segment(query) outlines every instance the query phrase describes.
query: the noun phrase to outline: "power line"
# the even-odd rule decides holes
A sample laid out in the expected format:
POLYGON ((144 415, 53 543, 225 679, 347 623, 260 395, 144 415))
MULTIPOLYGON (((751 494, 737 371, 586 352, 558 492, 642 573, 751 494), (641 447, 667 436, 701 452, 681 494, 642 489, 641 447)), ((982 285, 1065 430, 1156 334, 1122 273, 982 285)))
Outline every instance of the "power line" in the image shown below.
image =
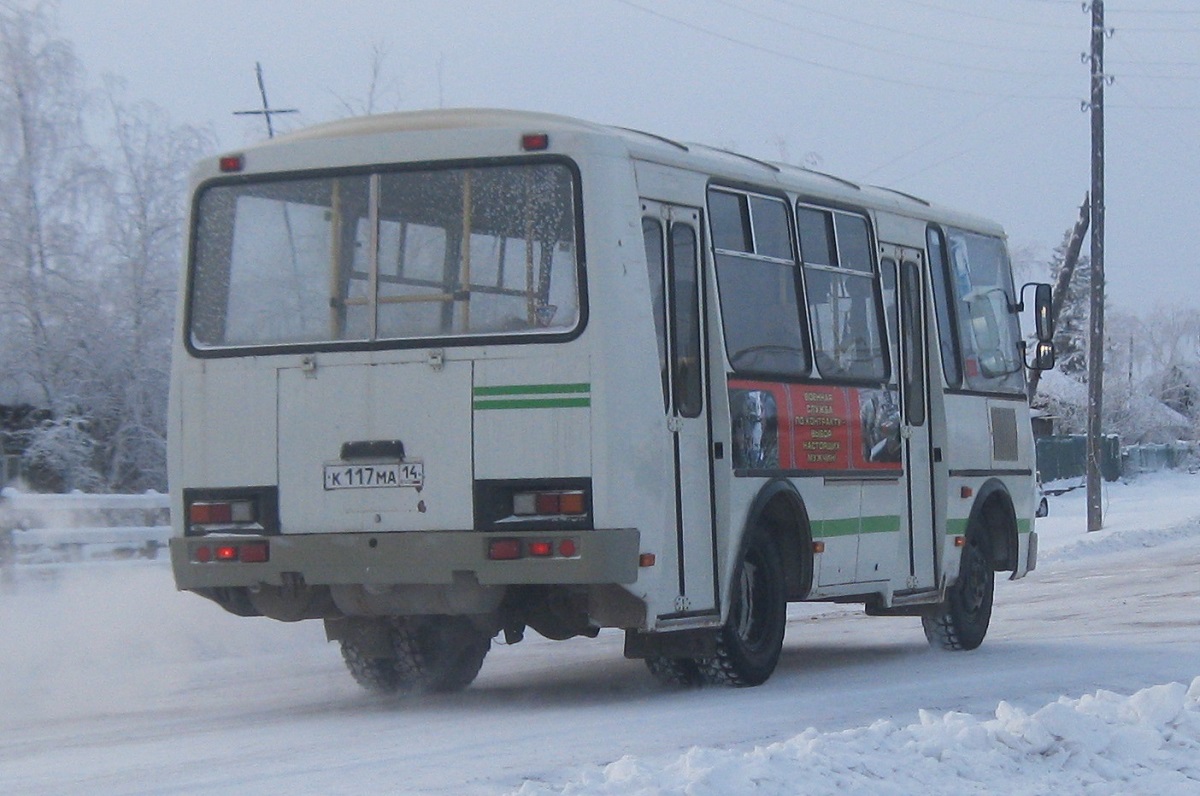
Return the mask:
POLYGON ((1044 21, 1028 21, 1013 17, 999 17, 967 11, 957 8, 951 8, 924 0, 893 0, 893 2, 900 2, 913 6, 921 7, 961 17, 977 19, 1013 26, 1042 29, 1051 28, 1069 30, 1078 30, 1078 25, 1049 23, 1044 21))
MULTIPOLYGON (((888 48, 874 46, 851 39, 837 36, 801 26, 779 18, 737 5, 729 0, 709 0, 712 2, 785 28, 797 31, 813 37, 832 41, 862 50, 894 56, 899 52, 895 47, 888 48)), ((918 61, 938 66, 949 67, 955 69, 997 74, 1045 77, 1056 77, 1053 73, 1024 71, 1001 68, 981 66, 941 60, 924 56, 919 53, 903 52, 906 61, 918 61)))
POLYGON ((992 91, 983 91, 967 88, 935 85, 897 78, 871 74, 802 57, 741 39, 702 27, 696 24, 638 4, 632 0, 614 0, 617 2, 658 18, 702 34, 749 49, 820 69, 873 81, 936 92, 985 97, 1017 98, 1031 100, 1058 101, 1074 101, 1075 98, 1060 95, 1022 96, 992 91))
MULTIPOLYGON (((974 50, 993 50, 1013 53, 1054 54, 1057 50, 1042 48, 1022 47, 1000 44, 995 44, 985 41, 967 41, 936 36, 904 30, 888 25, 841 15, 791 0, 774 0, 774 2, 809 13, 866 28, 904 36, 920 41, 926 41, 970 48, 974 50)), ((1073 6, 1078 0, 1064 0, 1073 6)), ((1038 0, 1026 0, 1033 3, 1038 0)), ((905 53, 906 57, 912 54, 905 53)))

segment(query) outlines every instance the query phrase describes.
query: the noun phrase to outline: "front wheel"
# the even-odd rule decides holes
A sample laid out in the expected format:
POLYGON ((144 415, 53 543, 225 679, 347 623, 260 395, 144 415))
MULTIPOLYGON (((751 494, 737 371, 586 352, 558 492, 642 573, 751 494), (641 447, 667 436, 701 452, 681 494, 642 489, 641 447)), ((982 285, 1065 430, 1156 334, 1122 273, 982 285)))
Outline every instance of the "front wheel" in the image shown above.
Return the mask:
POLYGON ((785 576, 777 545, 760 525, 752 529, 745 542, 744 550, 731 587, 729 615, 724 627, 718 632, 716 656, 700 662, 709 680, 735 686, 756 686, 766 681, 775 669, 781 654, 786 622, 786 591, 785 576))
POLYGON ((963 549, 958 578, 954 585, 948 589, 945 600, 922 618, 923 629, 931 646, 954 651, 973 650, 980 646, 988 630, 993 602, 994 571, 989 560, 977 539, 968 535, 967 544, 963 549))

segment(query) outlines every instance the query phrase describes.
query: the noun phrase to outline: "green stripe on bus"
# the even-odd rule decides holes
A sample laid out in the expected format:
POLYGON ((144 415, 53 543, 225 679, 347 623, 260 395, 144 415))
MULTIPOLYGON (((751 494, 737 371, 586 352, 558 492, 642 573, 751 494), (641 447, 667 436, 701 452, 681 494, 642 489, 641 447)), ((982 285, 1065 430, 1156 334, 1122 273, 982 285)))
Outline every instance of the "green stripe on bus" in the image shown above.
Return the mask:
POLYGON ((510 399, 489 399, 475 400, 472 407, 476 410, 529 409, 556 408, 569 408, 590 407, 590 397, 579 397, 577 398, 548 398, 540 399, 532 398, 510 399))
POLYGON ((862 528, 861 533, 887 533, 898 532, 900 529, 900 515, 884 515, 882 516, 868 516, 862 517, 862 528))
POLYGON ((900 515, 883 515, 835 520, 824 520, 817 524, 816 538, 830 538, 863 534, 888 533, 900 531, 900 515))
POLYGON ((1018 519, 1017 524, 1017 529, 1019 534, 1030 533, 1033 529, 1033 521, 1029 519, 1018 519))
POLYGON ((824 520, 819 523, 819 529, 815 535, 819 538, 828 538, 852 535, 857 535, 859 532, 859 518, 850 518, 852 519, 834 520, 824 520))
POLYGON ((567 384, 538 384, 516 385, 480 386, 474 387, 474 396, 505 396, 528 395, 567 394, 590 393, 590 383, 569 383, 567 384))
POLYGON ((961 519, 948 519, 946 525, 946 535, 951 536, 965 536, 969 519, 963 518, 961 519))

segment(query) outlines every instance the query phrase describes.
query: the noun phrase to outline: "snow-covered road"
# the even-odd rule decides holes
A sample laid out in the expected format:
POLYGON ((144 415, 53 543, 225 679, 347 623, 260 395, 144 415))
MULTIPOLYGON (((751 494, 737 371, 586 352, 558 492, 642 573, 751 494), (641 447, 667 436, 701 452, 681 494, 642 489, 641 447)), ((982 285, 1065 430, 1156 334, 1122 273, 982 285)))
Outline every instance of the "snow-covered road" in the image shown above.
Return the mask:
POLYGON ((0 591, 0 793, 528 793, 736 793, 756 785, 759 793, 981 793, 985 792, 1200 793, 1200 577, 1200 475, 1166 474, 1108 487, 1106 531, 1086 535, 1081 491, 1051 498, 1051 516, 1037 523, 1043 549, 1040 568, 1024 581, 999 583, 991 633, 976 653, 952 654, 929 650, 917 619, 869 618, 853 607, 794 606, 781 665, 767 685, 752 689, 665 690, 654 683, 640 662, 622 659, 620 633, 563 643, 532 638, 515 647, 494 646, 476 683, 462 694, 381 700, 358 691, 317 621, 293 625, 233 617, 193 595, 175 593, 164 563, 132 563, 21 572, 0 591))

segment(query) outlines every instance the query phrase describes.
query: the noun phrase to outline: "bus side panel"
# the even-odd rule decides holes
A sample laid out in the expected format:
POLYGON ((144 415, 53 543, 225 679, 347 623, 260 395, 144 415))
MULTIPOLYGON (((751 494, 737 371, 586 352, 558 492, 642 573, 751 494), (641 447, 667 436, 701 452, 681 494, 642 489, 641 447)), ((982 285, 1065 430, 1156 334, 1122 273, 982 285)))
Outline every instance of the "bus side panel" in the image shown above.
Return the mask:
POLYGON ((592 473, 591 419, 592 387, 588 358, 581 353, 572 354, 565 348, 557 348, 552 355, 526 359, 489 359, 476 361, 473 397, 475 479, 562 478, 590 477, 592 473))
MULTIPOLYGON (((276 440, 277 430, 276 408, 277 390, 275 369, 264 365, 262 357, 214 361, 185 360, 179 368, 178 393, 180 424, 174 457, 178 460, 178 483, 194 488, 275 485, 277 472, 276 440)), ((176 353, 177 361, 187 355, 176 353)))

